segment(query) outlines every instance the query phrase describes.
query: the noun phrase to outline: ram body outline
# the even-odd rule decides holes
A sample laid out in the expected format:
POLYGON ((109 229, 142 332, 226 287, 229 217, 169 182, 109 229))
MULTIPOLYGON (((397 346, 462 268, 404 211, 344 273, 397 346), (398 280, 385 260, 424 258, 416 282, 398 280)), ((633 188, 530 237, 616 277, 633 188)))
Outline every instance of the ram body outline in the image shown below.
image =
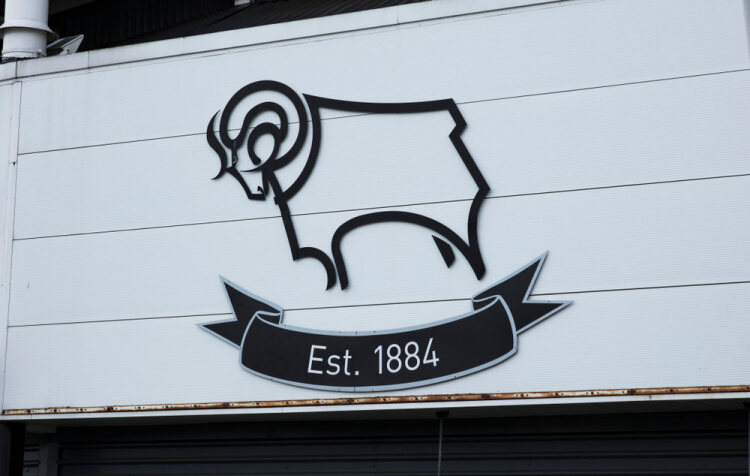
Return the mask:
POLYGON ((209 121, 206 133, 208 143, 220 158, 222 166, 214 180, 228 173, 239 182, 249 200, 264 200, 269 189, 273 191, 275 202, 279 208, 293 259, 313 258, 325 267, 327 279, 326 289, 331 289, 338 281, 342 289, 348 288, 349 280, 341 247, 342 240, 348 233, 367 225, 388 222, 400 222, 418 225, 431 231, 437 247, 448 268, 456 261, 451 244, 464 256, 478 279, 483 277, 485 269, 478 242, 477 221, 480 208, 490 189, 461 138, 467 124, 453 99, 403 103, 380 103, 348 101, 303 94, 304 102, 289 86, 276 81, 264 80, 251 83, 238 90, 230 99, 222 111, 217 112, 209 121), (403 211, 381 211, 362 214, 343 223, 332 235, 330 255, 318 248, 300 246, 288 203, 303 187, 313 172, 318 159, 322 135, 322 124, 320 113, 322 108, 362 114, 403 114, 448 111, 455 124, 449 138, 477 187, 469 211, 467 225, 468 242, 447 226, 437 220, 415 213, 403 211), (229 118, 242 100, 255 93, 269 91, 282 94, 291 102, 299 119, 299 128, 297 137, 288 151, 279 156, 279 149, 290 128, 286 111, 277 103, 263 102, 253 107, 246 113, 239 133, 233 139, 228 132, 229 118), (296 158, 304 144, 309 128, 305 103, 309 109, 312 128, 312 141, 308 156, 300 174, 289 187, 282 188, 274 172, 296 158), (254 142, 265 133, 274 138, 274 148, 265 162, 255 154, 254 142), (255 168, 244 170, 237 170, 237 151, 245 143, 255 168), (262 184, 253 192, 240 173, 260 171, 262 184), (273 112, 279 119, 279 124, 265 122, 250 128, 254 119, 264 112, 273 112), (219 130, 216 134, 216 120, 220 113, 219 130))

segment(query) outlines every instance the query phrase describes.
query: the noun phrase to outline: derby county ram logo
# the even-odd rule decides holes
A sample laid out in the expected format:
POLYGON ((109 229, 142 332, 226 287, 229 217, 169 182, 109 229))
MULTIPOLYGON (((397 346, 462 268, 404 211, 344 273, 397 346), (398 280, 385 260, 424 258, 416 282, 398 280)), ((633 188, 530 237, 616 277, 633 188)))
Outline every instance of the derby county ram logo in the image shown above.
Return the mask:
MULTIPOLYGON (((467 262, 478 280, 487 272, 479 245, 477 229, 480 208, 490 189, 461 137, 467 125, 454 99, 401 103, 356 102, 295 93, 288 85, 268 80, 251 83, 237 91, 221 110, 208 119, 206 138, 219 160, 220 169, 214 179, 230 176, 240 185, 248 201, 262 201, 271 197, 280 211, 292 260, 313 259, 325 268, 327 290, 338 284, 343 291, 349 286, 350 278, 342 251, 342 241, 354 231, 373 224, 396 223, 422 228, 431 238, 447 268, 456 261, 456 251, 467 262), (466 176, 473 197, 461 223, 451 225, 426 213, 416 213, 407 206, 350 214, 333 214, 345 216, 330 229, 327 246, 310 246, 295 225, 294 207, 305 203, 305 193, 327 183, 330 188, 338 182, 341 169, 368 177, 388 172, 393 177, 408 177, 404 170, 420 170, 412 165, 429 153, 415 149, 399 155, 387 165, 360 158, 357 153, 329 154, 325 146, 332 137, 328 120, 323 120, 323 110, 332 117, 381 116, 387 121, 395 116, 424 117, 424 113, 442 113, 444 136, 414 139, 449 143, 452 153, 443 163, 426 165, 451 172, 451 177, 466 176), (346 161, 334 164, 335 157, 345 157, 346 161), (259 152, 261 141, 266 145, 264 154, 259 152)), ((294 385, 338 391, 374 391, 420 386, 455 378, 490 367, 515 354, 518 334, 570 304, 566 302, 527 301, 545 258, 546 253, 503 280, 472 297, 472 312, 416 328, 363 332, 325 332, 282 325, 283 309, 223 279, 235 317, 226 321, 204 324, 203 328, 240 349, 242 367, 256 375, 294 385)), ((347 131, 346 141, 366 140, 360 131, 347 131)), ((366 130, 369 137, 379 137, 379 130, 366 130)), ((415 187, 421 184, 416 179, 408 184, 415 187)), ((335 188, 326 192, 335 196, 335 188)))
MULTIPOLYGON (((335 285, 337 277, 342 289, 347 288, 349 279, 340 245, 345 236, 360 227, 385 222, 400 222, 420 226, 432 233, 435 243, 447 266, 451 266, 456 259, 451 244, 468 261, 478 279, 483 277, 485 270, 477 239, 477 218, 481 204, 489 191, 489 187, 460 137, 467 124, 452 99, 412 103, 369 103, 337 100, 304 94, 304 101, 289 86, 273 81, 259 81, 245 86, 232 96, 222 112, 214 115, 208 124, 207 135, 208 142, 220 159, 221 169, 216 178, 228 173, 239 182, 249 200, 264 200, 271 192, 281 214, 293 260, 309 258, 319 261, 326 270, 328 290, 335 285), (427 216, 407 211, 384 211, 365 213, 341 223, 332 234, 329 251, 300 245, 290 207, 298 194, 318 169, 317 165, 327 159, 319 155, 324 132, 320 109, 331 109, 346 113, 373 114, 408 114, 447 111, 455 123, 449 137, 457 153, 457 160, 461 161, 476 184, 476 190, 467 220, 468 242, 444 224, 427 216), (265 102, 240 110, 247 98, 258 92, 275 92, 281 94, 292 104, 296 116, 293 121, 299 125, 291 146, 283 154, 280 147, 290 133, 290 121, 285 110, 278 103, 265 102), (300 174, 290 185, 282 187, 275 173, 296 159, 305 161, 300 174), (273 141, 272 153, 263 159, 256 152, 256 142, 263 136, 270 136, 273 141), (228 128, 230 117, 237 114, 244 117, 240 130, 231 138, 228 128), (264 122, 251 129, 251 123, 263 113, 271 113, 276 122, 264 122), (313 139, 306 158, 299 157, 309 131, 313 139), (251 164, 249 168, 240 169, 238 165, 240 155, 248 155, 251 164), (259 178, 254 187, 249 184, 253 175, 259 178), (310 126, 308 120, 306 105, 310 112, 310 126), (218 120, 218 133, 214 132, 218 120)), ((364 171, 368 164, 362 164, 364 171)))

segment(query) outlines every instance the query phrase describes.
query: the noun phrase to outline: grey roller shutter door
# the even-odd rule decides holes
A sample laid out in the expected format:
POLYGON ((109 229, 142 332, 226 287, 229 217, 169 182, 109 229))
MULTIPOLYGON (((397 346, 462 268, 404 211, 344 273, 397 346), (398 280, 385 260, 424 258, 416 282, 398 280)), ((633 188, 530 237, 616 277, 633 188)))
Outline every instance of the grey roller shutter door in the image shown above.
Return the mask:
MULTIPOLYGON (((432 475, 437 471, 438 424, 436 420, 250 423, 92 428, 61 428, 58 432, 60 475, 272 475, 357 475, 372 474, 403 475, 432 475)), ((442 474, 483 475, 684 475, 713 474, 746 476, 748 472, 747 415, 743 412, 701 412, 695 413, 631 414, 475 419, 446 419, 444 429, 442 474)))

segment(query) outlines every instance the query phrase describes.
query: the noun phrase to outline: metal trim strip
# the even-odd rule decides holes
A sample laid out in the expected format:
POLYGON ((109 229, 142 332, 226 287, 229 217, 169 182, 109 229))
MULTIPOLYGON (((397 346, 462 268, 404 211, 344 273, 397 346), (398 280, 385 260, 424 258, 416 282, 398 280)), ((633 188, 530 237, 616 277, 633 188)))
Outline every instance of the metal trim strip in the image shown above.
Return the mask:
POLYGON ((563 391, 463 394, 354 397, 290 400, 224 402, 117 405, 78 407, 57 407, 18 409, 6 409, 1 412, 3 416, 110 413, 162 411, 268 408, 293 407, 314 407, 344 405, 360 405, 379 404, 455 402, 509 400, 524 400, 566 398, 636 396, 706 394, 750 392, 750 385, 730 385, 726 386, 672 387, 619 389, 568 390, 563 391))

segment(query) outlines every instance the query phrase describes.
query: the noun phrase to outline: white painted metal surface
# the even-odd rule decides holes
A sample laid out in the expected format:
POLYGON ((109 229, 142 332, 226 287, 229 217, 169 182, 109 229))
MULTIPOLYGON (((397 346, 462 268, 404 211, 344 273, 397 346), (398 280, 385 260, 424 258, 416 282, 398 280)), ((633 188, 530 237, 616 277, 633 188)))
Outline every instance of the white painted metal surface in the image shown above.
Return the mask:
POLYGON ((17 161, 19 117, 22 83, 16 83, 0 86, 0 260, 0 411, 4 408, 3 402, 7 348, 7 336, 9 309, 11 273, 11 264, 13 240, 13 227, 15 212, 15 200, 17 161))
MULTIPOLYGON (((383 224, 359 231, 344 241, 351 285, 346 291, 325 291, 325 276, 320 263, 307 261, 292 261, 280 218, 25 240, 15 242, 10 323, 14 325, 226 313, 229 307, 217 279, 221 274, 258 295, 291 309, 317 307, 467 298, 547 250, 551 253, 535 289, 538 294, 741 281, 747 280, 750 255, 746 238, 748 223, 747 204, 750 199, 750 177, 745 177, 491 199, 487 200, 480 215, 479 235, 488 271, 485 280, 478 282, 464 259, 458 258, 451 270, 445 267, 428 232, 400 224, 383 224)), ((334 214, 314 214, 295 218, 301 244, 328 249, 331 236, 329 223, 342 221, 334 214)), ((413 206, 414 213, 436 213, 453 223, 467 220, 464 202, 413 206)), ((342 212, 346 217, 355 217, 359 212, 342 212)))
MULTIPOLYGON (((738 376, 750 374, 750 363, 746 357, 746 337, 750 331, 750 320, 741 318, 750 310, 750 285, 729 285, 546 296, 551 299, 575 299, 575 306, 520 335, 519 354, 496 367, 450 382, 425 387, 386 392, 390 395, 449 394, 589 389, 594 381, 597 388, 636 388, 674 386, 709 386, 736 383, 738 376)), ((11 328, 6 397, 7 408, 30 408, 174 402, 205 402, 331 398, 351 395, 297 388, 252 376, 239 367, 237 350, 200 329, 196 325, 222 316, 195 317, 11 328)), ((411 316, 409 324, 466 311, 468 301, 449 303, 433 303, 289 312, 288 321, 297 325, 313 324, 328 329, 382 327, 405 325, 403 315, 411 316)))
MULTIPOLYGON (((146 61, 145 45, 29 63, 23 81, 17 191, 8 190, 15 198, 13 265, 2 263, 11 280, 4 409, 334 398, 342 394, 291 387, 254 376, 239 368, 237 351, 195 325, 226 317, 230 310, 217 276, 222 275, 285 308, 287 323, 332 330, 383 329, 424 323, 468 311, 468 298, 547 249, 550 254, 534 291, 542 299, 572 299, 575 305, 520 336, 519 355, 496 367, 451 382, 387 394, 402 395, 746 385, 750 266, 748 203, 750 199, 750 108, 747 28, 741 0, 571 1, 504 10, 508 2, 444 0, 347 16, 351 32, 339 17, 288 24, 287 41, 243 46, 235 43, 248 32, 227 32, 202 38, 217 51, 184 50, 195 38, 158 43, 146 61), (211 181, 219 162, 204 140, 207 122, 239 87, 257 79, 279 79, 300 92, 348 100, 396 102, 454 98, 469 126, 462 137, 492 189, 479 215, 480 244, 488 270, 478 282, 462 256, 447 270, 428 232, 390 223, 357 231, 343 242, 352 288, 326 291, 323 269, 317 262, 293 261, 277 208, 272 201, 250 203, 232 178, 211 181), (55 74, 54 64, 69 68, 108 65, 55 74)), ((450 126, 440 114, 414 116, 354 115, 324 109, 322 170, 291 206, 301 244, 328 249, 332 225, 371 209, 406 209, 435 216, 463 231, 472 191, 460 170, 451 169, 451 150, 443 132, 433 141, 433 132, 450 126), (363 174, 359 163, 404 164, 401 176, 363 174)), ((275 26, 251 34, 280 38, 275 26)))
POLYGON ((687 8, 682 0, 612 0, 584 3, 563 1, 559 7, 515 11, 502 15, 484 14, 474 18, 453 18, 343 36, 253 48, 249 50, 112 68, 29 82, 22 114, 28 124, 21 132, 21 153, 199 133, 204 132, 208 120, 237 89, 254 80, 271 78, 288 84, 300 92, 343 99, 375 101, 418 101, 452 97, 459 103, 748 68, 749 62, 741 1, 728 2, 719 9, 713 0, 692 0, 687 8), (47 111, 59 111, 53 128, 47 111), (154 109, 153 104, 169 105, 154 109))
POLYGON ((11 154, 12 123, 13 85, 4 85, 0 87, 0 202, 0 236, 2 236, 3 244, 12 237, 12 229, 6 225, 7 202, 8 192, 8 186, 11 157, 15 158, 15 154, 11 154), (8 239, 4 236, 8 232, 8 239))
MULTIPOLYGON (((750 173, 747 157, 750 123, 750 71, 723 74, 459 105, 469 125, 462 137, 491 187, 491 197, 750 173)), ((15 227, 16 239, 277 216, 278 212, 273 203, 251 203, 241 199, 242 191, 232 178, 210 181, 220 168, 216 156, 207 152, 204 132, 188 136, 23 155, 19 165, 18 216, 15 227)), ((334 174, 315 174, 325 180, 317 188, 337 191, 309 201, 295 201, 295 214, 403 204, 472 198, 465 188, 438 186, 435 179, 445 177, 443 171, 424 170, 433 155, 448 153, 446 144, 421 140, 409 143, 415 131, 405 119, 377 115, 324 121, 327 143, 350 149, 365 164, 385 155, 404 158, 403 148, 413 148, 404 168, 430 174, 422 183, 436 185, 417 192, 399 185, 400 177, 378 182, 356 175, 340 181, 334 174), (372 130, 389 134, 385 151, 341 139, 345 134, 359 134, 370 140, 377 135, 361 133, 372 130), (362 188, 383 188, 381 196, 356 192, 362 188), (344 187, 348 201, 343 206, 338 193, 344 187)), ((333 162, 349 160, 349 154, 341 153, 325 158, 333 162)))

